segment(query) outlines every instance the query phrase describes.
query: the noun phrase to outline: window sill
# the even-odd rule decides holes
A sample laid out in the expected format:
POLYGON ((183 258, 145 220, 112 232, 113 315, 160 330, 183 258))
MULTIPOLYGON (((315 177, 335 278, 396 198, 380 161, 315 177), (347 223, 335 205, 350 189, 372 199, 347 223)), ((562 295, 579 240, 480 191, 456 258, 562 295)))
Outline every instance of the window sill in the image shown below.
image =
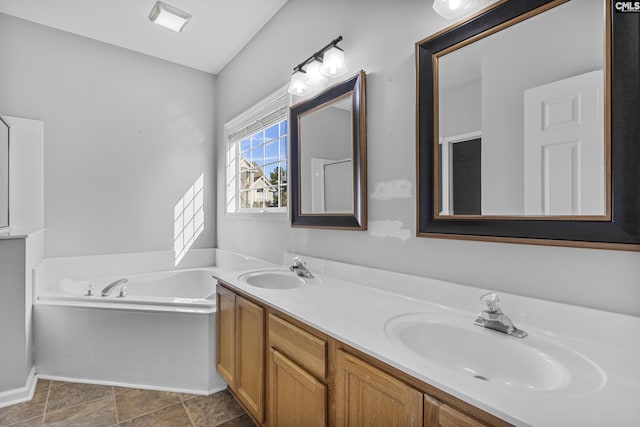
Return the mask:
POLYGON ((276 212, 244 211, 242 212, 226 212, 224 216, 227 219, 240 219, 245 220, 249 219, 254 220, 279 221, 289 221, 288 211, 282 212, 276 212))

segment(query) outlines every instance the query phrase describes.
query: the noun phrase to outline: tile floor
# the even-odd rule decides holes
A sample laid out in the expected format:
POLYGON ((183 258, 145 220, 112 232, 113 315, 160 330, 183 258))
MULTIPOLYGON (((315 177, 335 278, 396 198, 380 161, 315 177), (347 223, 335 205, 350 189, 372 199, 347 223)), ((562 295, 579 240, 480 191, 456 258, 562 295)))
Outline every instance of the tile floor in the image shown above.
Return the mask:
POLYGON ((39 380, 32 400, 0 409, 0 427, 30 427, 51 426, 74 427, 109 427, 113 426, 134 427, 254 427, 253 423, 243 409, 226 390, 207 396, 124 388, 98 385, 39 380))

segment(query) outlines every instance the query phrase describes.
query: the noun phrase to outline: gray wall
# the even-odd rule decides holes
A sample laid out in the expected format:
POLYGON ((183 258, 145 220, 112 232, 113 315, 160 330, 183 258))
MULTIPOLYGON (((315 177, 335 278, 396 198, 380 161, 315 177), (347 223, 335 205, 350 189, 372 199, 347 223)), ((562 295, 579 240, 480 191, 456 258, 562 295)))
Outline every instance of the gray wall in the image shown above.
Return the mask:
POLYGON ((2 357, 2 366, 0 370, 0 393, 25 386, 25 381, 31 368, 32 362, 27 352, 31 344, 31 334, 27 335, 25 310, 30 309, 26 303, 25 278, 26 254, 25 256, 26 239, 0 239, 0 287, 2 294, 0 301, 0 353, 2 357))
POLYGON ((214 134, 215 76, 117 47, 0 14, 0 112, 14 116, 36 118, 44 121, 45 226, 47 230, 45 253, 46 257, 165 250, 173 249, 173 208, 201 173, 205 174, 205 231, 195 243, 195 247, 212 247, 215 243, 214 134))
POLYGON ((631 314, 640 315, 640 253, 421 238, 415 237, 415 78, 414 43, 450 24, 432 13, 431 2, 422 0, 380 1, 353 0, 348 2, 337 1, 290 0, 249 44, 218 76, 218 101, 219 111, 216 131, 218 138, 218 206, 224 206, 223 124, 286 83, 294 66, 338 35, 344 35, 344 47, 351 74, 362 68, 367 72, 369 231, 359 232, 290 228, 288 221, 258 220, 225 216, 222 208, 218 212, 217 247, 234 250, 280 263, 286 250, 359 264, 438 278, 495 290, 631 314), (409 184, 412 191, 384 191, 406 189, 409 184))

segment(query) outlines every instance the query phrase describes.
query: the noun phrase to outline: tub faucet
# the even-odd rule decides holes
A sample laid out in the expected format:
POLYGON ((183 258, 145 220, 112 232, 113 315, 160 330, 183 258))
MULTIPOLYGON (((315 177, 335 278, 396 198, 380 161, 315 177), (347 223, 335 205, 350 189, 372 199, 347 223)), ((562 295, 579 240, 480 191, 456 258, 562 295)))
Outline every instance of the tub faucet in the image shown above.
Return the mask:
POLYGON ((516 327, 508 316, 504 314, 499 305, 500 298, 494 291, 481 296, 480 300, 481 302, 482 308, 475 321, 474 324, 480 326, 501 332, 519 338, 523 338, 528 335, 526 332, 516 327))
MULTIPOLYGON (((102 291, 102 297, 106 297, 110 295, 114 288, 120 285, 128 282, 128 278, 124 278, 115 281, 107 285, 102 291)), ((123 295, 122 295, 122 291, 120 296, 125 296, 123 295)))
POLYGON ((290 271, 294 272, 296 274, 301 277, 310 278, 314 277, 312 273, 306 268, 306 265, 298 255, 292 259, 292 263, 289 267, 290 271))

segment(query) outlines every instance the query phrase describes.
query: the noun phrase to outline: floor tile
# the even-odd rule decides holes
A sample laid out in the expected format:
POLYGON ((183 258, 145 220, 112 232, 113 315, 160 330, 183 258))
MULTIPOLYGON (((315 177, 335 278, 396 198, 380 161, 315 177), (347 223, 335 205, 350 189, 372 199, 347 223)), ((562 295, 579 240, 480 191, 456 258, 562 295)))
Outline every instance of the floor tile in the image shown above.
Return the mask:
POLYGON ((237 418, 245 413, 244 409, 239 405, 229 392, 225 390, 214 394, 210 396, 198 396, 183 402, 192 420, 197 427, 202 427, 217 426, 223 423, 237 418))
POLYGON ((49 380, 38 379, 35 392, 46 391, 48 390, 51 383, 51 381, 49 380))
POLYGON ((47 413, 56 411, 68 407, 92 401, 103 397, 112 396, 112 388, 108 386, 88 384, 61 382, 53 381, 49 390, 49 398, 46 409, 47 413))
POLYGON ((105 427, 114 425, 117 421, 116 417, 115 404, 113 396, 109 396, 86 403, 64 408, 53 412, 48 412, 45 416, 42 426, 51 427, 57 426, 64 427, 105 427))
POLYGON ((43 418, 42 416, 38 416, 29 420, 23 421, 21 421, 15 424, 11 424, 10 427, 40 427, 42 423, 43 418))
POLYGON ((117 412, 118 416, 118 421, 122 422, 170 405, 181 402, 179 393, 164 392, 149 390, 131 389, 115 395, 117 412))
POLYGON ((181 402, 176 404, 156 411, 125 422, 120 422, 119 427, 192 427, 192 424, 181 402))
POLYGON ((247 414, 238 417, 219 425, 218 427, 256 427, 255 423, 253 421, 247 414))
POLYGON ((38 416, 42 416, 44 412, 48 391, 44 390, 34 394, 33 400, 2 408, 0 408, 0 426, 7 426, 24 420, 28 420, 38 416))
POLYGON ((113 386, 114 394, 116 394, 116 395, 127 391, 134 390, 136 389, 131 388, 115 386, 113 386))
POLYGON ((190 399, 196 397, 197 397, 200 395, 182 393, 179 393, 179 397, 181 401, 189 400, 190 399))

